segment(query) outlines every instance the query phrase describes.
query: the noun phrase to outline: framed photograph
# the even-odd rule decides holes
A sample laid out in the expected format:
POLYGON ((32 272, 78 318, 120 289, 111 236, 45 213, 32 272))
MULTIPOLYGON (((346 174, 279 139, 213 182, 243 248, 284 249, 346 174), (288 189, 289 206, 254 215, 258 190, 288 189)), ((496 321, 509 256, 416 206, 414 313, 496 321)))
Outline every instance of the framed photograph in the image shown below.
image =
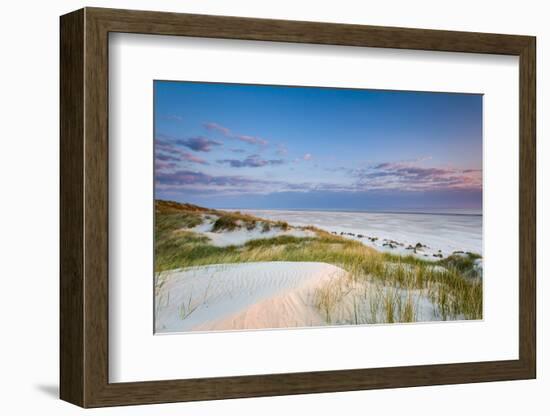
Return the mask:
POLYGON ((60 398, 83 407, 92 407, 526 379, 536 377, 535 288, 535 159, 535 37, 90 8, 61 16, 61 364, 60 398))

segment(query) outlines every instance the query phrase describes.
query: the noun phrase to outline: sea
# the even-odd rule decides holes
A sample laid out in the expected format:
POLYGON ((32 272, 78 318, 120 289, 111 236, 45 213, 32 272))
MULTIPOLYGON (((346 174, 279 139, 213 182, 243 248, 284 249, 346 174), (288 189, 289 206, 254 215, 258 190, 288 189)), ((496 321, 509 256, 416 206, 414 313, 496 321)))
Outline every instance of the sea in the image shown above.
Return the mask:
POLYGON ((305 226, 312 225, 331 233, 358 240, 379 250, 399 254, 411 254, 428 259, 435 259, 447 256, 457 252, 470 252, 483 255, 483 216, 480 210, 462 210, 458 209, 430 211, 384 212, 302 210, 257 210, 243 209, 239 211, 263 218, 278 221, 284 221, 294 226, 305 226))

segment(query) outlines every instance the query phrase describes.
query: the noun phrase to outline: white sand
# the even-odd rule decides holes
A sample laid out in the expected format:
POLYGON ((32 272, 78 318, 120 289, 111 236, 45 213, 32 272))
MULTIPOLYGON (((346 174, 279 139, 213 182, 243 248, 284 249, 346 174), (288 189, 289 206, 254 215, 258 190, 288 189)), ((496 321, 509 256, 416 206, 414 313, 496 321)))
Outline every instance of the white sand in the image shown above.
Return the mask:
POLYGON ((314 290, 328 283, 338 281, 346 276, 346 272, 340 268, 326 263, 308 262, 260 262, 256 263, 232 264, 197 267, 162 273, 158 280, 155 297, 156 302, 155 323, 157 333, 191 331, 229 330, 313 326, 326 324, 325 320, 314 306, 312 300, 314 290))
MULTIPOLYGON (((252 263, 217 265, 196 267, 162 273, 158 279, 155 292, 155 333, 177 333, 181 332, 305 327, 331 325, 371 324, 386 321, 384 304, 389 299, 396 309, 395 320, 399 322, 399 304, 404 306, 411 301, 414 307, 414 321, 438 321, 443 319, 437 307, 429 298, 427 289, 411 290, 387 287, 371 281, 354 281, 347 278, 347 272, 340 268, 326 263, 310 262, 258 262, 252 263), (333 301, 329 311, 316 305, 317 295, 329 292, 333 301)), ((459 315, 452 319, 464 319, 459 315)))
POLYGON ((301 226, 312 225, 327 231, 337 233, 344 233, 343 237, 357 240, 366 245, 381 251, 405 255, 413 255, 426 260, 439 260, 434 255, 440 254, 445 257, 456 251, 469 251, 475 253, 482 254, 482 222, 484 218, 480 215, 429 214, 357 212, 317 211, 252 210, 244 210, 241 212, 276 221, 283 220, 292 226, 301 226), (414 246, 419 242, 426 246, 415 254, 413 250, 406 249, 409 245, 414 246), (401 244, 393 247, 384 244, 390 241, 395 241, 401 244), (377 237, 376 241, 370 241, 367 237, 377 237), (347 235, 352 232, 355 236, 347 235))
POLYGON ((273 238, 280 236, 292 236, 301 238, 306 237, 314 237, 317 235, 312 231, 292 227, 286 230, 272 226, 269 231, 264 232, 260 223, 256 227, 250 230, 243 226, 240 228, 232 231, 224 230, 220 232, 213 232, 212 228, 216 218, 209 220, 205 219, 203 223, 189 230, 201 234, 210 239, 210 244, 215 246, 222 247, 233 245, 243 245, 252 240, 259 239, 273 238))
MULTIPOLYGON (((157 278, 155 290, 155 329, 157 333, 304 327, 329 325, 368 324, 386 321, 383 305, 390 300, 395 305, 414 304, 414 321, 442 320, 436 305, 430 301, 427 290, 408 290, 381 286, 380 283, 347 279, 347 272, 337 266, 316 262, 257 262, 238 264, 225 264, 195 267, 164 272, 157 278), (318 302, 324 292, 330 296, 330 310, 318 302)), ((294 212, 293 226, 286 230, 272 225, 269 231, 263 232, 263 223, 259 221, 253 229, 247 229, 243 223, 235 230, 211 231, 218 216, 205 216, 202 224, 189 230, 208 237, 212 245, 222 247, 233 245, 240 246, 252 240, 282 236, 315 237, 315 232, 301 228, 309 223, 320 225, 313 214, 308 212, 308 223, 297 222, 298 216, 294 212)), ((335 218, 333 222, 323 217, 323 228, 338 234, 344 230, 355 229, 355 224, 348 224, 335 218)), ((356 239, 379 250, 385 250, 384 240, 371 241, 357 233, 343 236, 356 239)), ((432 258, 435 251, 433 247, 420 251, 416 255, 432 258)), ((397 242, 396 247, 388 249, 395 253, 412 253, 397 242)), ((483 266, 480 259, 475 265, 481 270, 483 266)))

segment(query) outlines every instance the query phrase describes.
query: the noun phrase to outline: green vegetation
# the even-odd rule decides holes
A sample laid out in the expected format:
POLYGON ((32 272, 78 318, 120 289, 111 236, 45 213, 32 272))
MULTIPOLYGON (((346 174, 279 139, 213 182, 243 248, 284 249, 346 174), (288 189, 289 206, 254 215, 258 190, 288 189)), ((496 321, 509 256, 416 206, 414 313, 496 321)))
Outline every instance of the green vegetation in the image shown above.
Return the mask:
POLYGON ((456 270, 470 277, 476 277, 475 268, 475 261, 481 257, 480 255, 469 252, 463 253, 456 253, 446 258, 439 261, 438 263, 444 267, 447 268, 456 270))
POLYGON ((288 230, 290 228, 288 223, 283 221, 276 221, 274 225, 279 228, 283 230, 284 231, 288 230))
POLYGON ((233 217, 229 215, 222 215, 215 221, 213 226, 212 231, 217 232, 226 230, 228 231, 232 231, 238 227, 238 225, 237 220, 233 217))
POLYGON ((423 299, 432 303, 434 318, 438 320, 465 319, 482 319, 482 283, 480 279, 467 278, 455 269, 446 269, 434 263, 412 263, 404 262, 390 263, 381 254, 374 254, 363 260, 358 259, 354 264, 335 263, 348 271, 348 277, 334 282, 316 291, 315 296, 315 304, 328 320, 353 323, 377 323, 414 322, 419 319, 418 303, 423 299), (351 310, 345 310, 344 305, 352 305, 351 310))
MULTIPOLYGON (((186 230, 207 221, 214 221, 212 231, 230 231, 242 226, 255 228, 259 222, 264 233, 273 228, 288 229, 288 223, 270 221, 243 214, 209 210, 187 204, 167 203, 163 201, 156 208, 155 253, 155 272, 194 266, 236 263, 278 261, 324 262, 341 267, 349 273, 346 279, 336 279, 313 293, 312 302, 328 322, 370 323, 413 322, 418 320, 418 303, 422 298, 431 301, 436 319, 482 319, 482 283, 475 270, 475 260, 480 257, 471 253, 458 253, 441 260, 431 262, 412 256, 400 256, 379 252, 356 241, 331 234, 313 227, 306 227, 317 236, 300 238, 286 235, 269 238, 252 240, 241 246, 217 247, 210 244, 208 237, 186 230), (206 214, 217 218, 206 219, 206 214)), ((187 315, 192 308, 187 304, 180 313, 187 315)))
POLYGON ((160 240, 171 237, 172 232, 175 230, 187 228, 192 228, 201 224, 203 220, 201 216, 190 211, 189 213, 171 213, 160 215, 156 215, 155 222, 155 238, 157 242, 160 240))

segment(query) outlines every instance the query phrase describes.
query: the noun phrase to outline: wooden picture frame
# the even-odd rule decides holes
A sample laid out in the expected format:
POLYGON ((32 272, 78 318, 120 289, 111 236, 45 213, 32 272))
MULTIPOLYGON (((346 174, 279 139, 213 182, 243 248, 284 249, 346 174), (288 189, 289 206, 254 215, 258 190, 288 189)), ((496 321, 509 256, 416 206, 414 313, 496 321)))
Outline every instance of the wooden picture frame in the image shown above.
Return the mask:
POLYGON ((536 236, 535 61, 536 45, 534 37, 524 36, 337 24, 93 8, 86 8, 62 16, 60 21, 61 109, 61 153, 60 332, 60 395, 62 399, 83 407, 92 407, 282 395, 525 379, 536 378, 536 236), (112 32, 356 46, 509 55, 518 56, 520 69, 519 92, 520 215, 519 320, 519 359, 515 360, 348 370, 124 383, 110 383, 108 377, 108 222, 108 35, 112 32))

